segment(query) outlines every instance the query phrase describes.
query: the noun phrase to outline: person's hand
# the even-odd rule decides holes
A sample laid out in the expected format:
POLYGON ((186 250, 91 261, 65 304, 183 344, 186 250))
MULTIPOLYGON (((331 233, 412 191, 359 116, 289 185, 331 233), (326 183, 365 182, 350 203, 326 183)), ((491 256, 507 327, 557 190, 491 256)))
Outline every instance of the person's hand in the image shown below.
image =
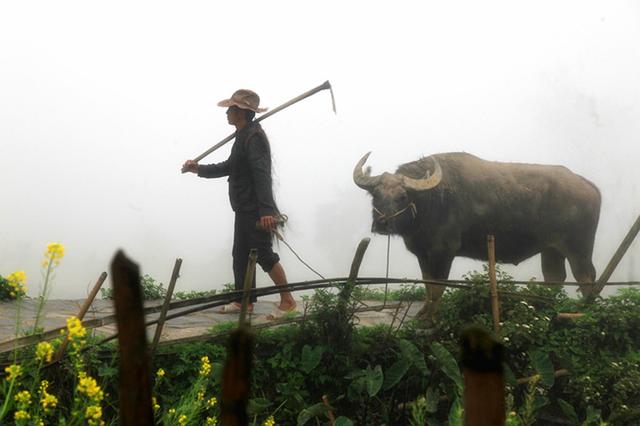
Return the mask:
POLYGON ((276 221, 274 217, 270 215, 268 215, 260 217, 260 221, 259 221, 261 229, 267 231, 271 231, 275 229, 276 223, 276 221))
POLYGON ((182 169, 183 173, 187 172, 196 173, 198 172, 198 164, 196 161, 192 160, 188 160, 183 164, 182 169))

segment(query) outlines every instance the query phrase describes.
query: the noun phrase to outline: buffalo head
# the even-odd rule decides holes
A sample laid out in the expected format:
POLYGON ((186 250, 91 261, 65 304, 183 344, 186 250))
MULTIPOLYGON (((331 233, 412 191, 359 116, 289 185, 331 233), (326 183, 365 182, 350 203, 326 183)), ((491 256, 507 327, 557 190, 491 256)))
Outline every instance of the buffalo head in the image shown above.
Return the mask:
POLYGON ((431 189, 438 185, 442 178, 442 171, 438 161, 434 158, 435 165, 433 174, 427 174, 422 178, 416 179, 397 173, 392 174, 386 172, 381 175, 371 176, 370 166, 366 171, 362 170, 371 152, 369 152, 360 159, 353 170, 353 179, 356 185, 368 191, 373 196, 373 215, 372 232, 383 234, 401 234, 410 227, 417 215, 417 210, 414 201, 414 193, 431 189))

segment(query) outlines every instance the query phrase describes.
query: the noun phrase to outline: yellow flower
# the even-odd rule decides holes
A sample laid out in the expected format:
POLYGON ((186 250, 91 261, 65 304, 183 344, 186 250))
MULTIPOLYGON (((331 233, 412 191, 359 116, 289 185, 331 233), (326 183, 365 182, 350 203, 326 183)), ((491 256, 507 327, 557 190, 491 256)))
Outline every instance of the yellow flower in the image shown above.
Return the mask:
POLYGON ((23 271, 17 271, 7 276, 7 280, 10 286, 14 289, 12 297, 15 297, 15 294, 19 295, 23 295, 27 292, 26 281, 26 273, 23 271))
POLYGON ((25 271, 20 270, 10 274, 7 278, 8 281, 14 284, 22 284, 26 283, 26 275, 25 271))
POLYGON ((11 365, 7 367, 3 370, 7 373, 6 379, 7 381, 11 381, 18 378, 22 373, 22 369, 20 365, 14 364, 11 365))
POLYGON ((206 426, 216 426, 217 424, 217 420, 216 416, 212 416, 214 417, 207 417, 206 420, 206 426))
POLYGON ((59 243, 49 243, 47 247, 47 251, 45 253, 45 261, 42 263, 45 264, 54 263, 55 265, 59 265, 59 260, 64 257, 64 246, 59 243))
POLYGON ((78 391, 86 395, 90 398, 99 401, 103 399, 103 392, 97 384, 96 380, 91 377, 86 375, 87 374, 83 372, 79 372, 79 382, 77 388, 78 391))
POLYGON ((91 405, 86 408, 85 413, 85 418, 88 419, 93 420, 97 420, 101 419, 102 413, 101 407, 98 405, 91 405))
POLYGON ((17 404, 24 407, 28 407, 31 403, 31 395, 29 391, 25 390, 24 391, 18 392, 15 396, 14 398, 17 404))
POLYGON ((154 411, 158 411, 161 408, 157 401, 156 397, 154 395, 152 398, 152 403, 153 409, 154 411))
POLYGON ((159 379, 160 378, 165 376, 165 371, 161 368, 159 368, 156 373, 156 375, 159 379))
POLYGON ((58 400, 55 396, 50 394, 47 392, 49 384, 47 380, 42 380, 39 389, 41 397, 40 398, 40 402, 44 410, 47 414, 51 412, 51 410, 57 406, 58 400))
POLYGON ((171 408, 168 410, 168 414, 172 415, 176 413, 176 412, 175 408, 171 408))
POLYGON ((40 342, 36 347, 36 351, 35 356, 38 361, 42 361, 51 362, 53 355, 53 348, 51 344, 47 342, 40 342))
POLYGON ((211 397, 207 402, 207 408, 213 408, 217 403, 217 398, 215 397, 211 397))
POLYGON ((264 421, 263 426, 274 426, 276 424, 273 416, 270 416, 264 421))
POLYGON ((16 421, 27 420, 31 417, 30 416, 26 411, 22 410, 15 411, 14 418, 16 421))
POLYGON ((178 424, 182 426, 186 424, 187 420, 187 416, 183 414, 181 415, 180 415, 178 420, 178 424))
POLYGON ((58 400, 54 395, 45 392, 41 397, 40 402, 45 412, 48 413, 57 406, 58 400))
POLYGON ((201 359, 201 366, 199 372, 200 376, 207 376, 210 374, 211 370, 211 364, 210 364, 208 356, 203 356, 201 359))
POLYGON ((68 340, 72 340, 76 337, 81 338, 85 337, 86 333, 86 329, 82 326, 82 322, 75 316, 70 316, 67 320, 68 340))
POLYGON ((204 391, 199 391, 197 394, 197 400, 200 401, 204 400, 204 391))

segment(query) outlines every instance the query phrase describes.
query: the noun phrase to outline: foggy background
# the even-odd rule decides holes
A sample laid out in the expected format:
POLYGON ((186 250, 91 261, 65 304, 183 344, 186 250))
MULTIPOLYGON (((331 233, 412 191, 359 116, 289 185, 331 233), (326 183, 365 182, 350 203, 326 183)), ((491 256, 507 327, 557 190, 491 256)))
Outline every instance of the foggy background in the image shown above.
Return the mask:
MULTIPOLYGON (((181 165, 233 132, 217 102, 242 87, 257 91, 262 105, 273 108, 329 79, 335 91, 338 114, 334 116, 328 91, 323 91, 262 122, 273 147, 276 201, 291 220, 285 238, 307 262, 326 276, 346 276, 359 239, 370 236, 371 198, 351 181, 353 166, 366 151, 373 151, 368 163, 376 174, 436 152, 465 151, 489 160, 563 165, 593 181, 602 192, 602 208, 593 260, 599 275, 640 212, 639 180, 640 92, 640 5, 634 1, 330 2, 55 2, 3 2, 0 6, 0 274, 5 276, 16 270, 26 270, 30 296, 37 296, 42 256, 48 242, 60 242, 66 246, 51 298, 83 298, 102 271, 107 271, 115 251, 121 247, 145 272, 167 285, 175 258, 184 259, 176 291, 215 289, 232 280, 231 256, 233 216, 228 200, 226 178, 211 180, 180 173, 181 165)), ((391 277, 420 277, 418 265, 398 237, 391 241, 391 277)), ((373 236, 360 274, 385 276, 386 236, 373 236)), ((634 242, 611 280, 640 280, 640 243, 634 242)), ((316 278, 283 244, 278 250, 291 282, 316 278)), ((517 279, 542 278, 538 255, 516 267, 503 267, 517 279)), ((481 263, 460 258, 454 262, 451 279, 481 267, 481 263)), ((201 163, 225 161, 231 148, 230 142, 201 163)), ((267 275, 259 270, 258 285, 270 285, 267 275)))

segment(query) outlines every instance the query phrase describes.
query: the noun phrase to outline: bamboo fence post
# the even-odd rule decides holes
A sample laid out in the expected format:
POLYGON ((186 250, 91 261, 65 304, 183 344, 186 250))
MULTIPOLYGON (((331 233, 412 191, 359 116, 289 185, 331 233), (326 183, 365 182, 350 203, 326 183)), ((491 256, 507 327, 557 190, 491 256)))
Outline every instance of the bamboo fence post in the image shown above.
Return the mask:
POLYGON ((495 248, 495 239, 493 235, 487 235, 488 250, 489 272, 490 283, 491 301, 494 331, 497 335, 500 329, 500 323, 499 302, 497 288, 496 271, 495 248))
POLYGON ((251 378, 253 347, 253 336, 246 317, 251 289, 254 276, 257 257, 257 249, 251 248, 249 255, 249 259, 245 275, 241 308, 238 328, 231 333, 228 346, 227 355, 222 374, 220 424, 232 426, 248 425, 249 420, 247 410, 251 387, 251 378))
POLYGON ((242 327, 246 326, 246 318, 252 285, 255 274, 255 271, 257 259, 257 249, 251 248, 249 255, 249 259, 245 275, 241 308, 239 322, 239 326, 242 327))
MULTIPOLYGON (((98 292, 102 286, 108 275, 106 272, 102 272, 84 303, 80 309, 78 313, 77 318, 81 321, 83 320, 84 316, 92 304, 98 292)), ((68 345, 68 339, 64 339, 55 355, 54 359, 56 362, 60 361, 63 357, 65 352, 68 345)))
POLYGON ((127 426, 151 426, 155 423, 151 401, 151 378, 147 345, 141 287, 138 266, 126 257, 122 251, 117 251, 111 266, 115 309, 118 332, 118 348, 120 357, 119 376, 119 415, 120 425, 127 426))
POLYGON ((370 238, 363 238, 360 242, 357 248, 351 265, 350 272, 344 287, 340 290, 337 307, 340 314, 347 318, 347 305, 356 282, 360 266, 367 248, 370 242, 370 238))
POLYGON ((596 296, 601 292, 626 252, 634 240, 640 230, 640 214, 621 243, 598 280, 596 282, 592 290, 587 298, 588 302, 593 302, 596 296))
POLYGON ((464 405, 464 425, 469 426, 483 426, 504 425, 505 417, 505 388, 503 370, 504 347, 486 331, 479 327, 469 327, 462 332, 461 360, 464 383, 463 397, 464 405))
POLYGON ((175 262, 171 278, 162 308, 161 312, 159 316, 154 335, 150 351, 150 355, 151 359, 153 359, 158 343, 160 339, 168 309, 179 274, 182 262, 182 258, 177 258, 175 262))

